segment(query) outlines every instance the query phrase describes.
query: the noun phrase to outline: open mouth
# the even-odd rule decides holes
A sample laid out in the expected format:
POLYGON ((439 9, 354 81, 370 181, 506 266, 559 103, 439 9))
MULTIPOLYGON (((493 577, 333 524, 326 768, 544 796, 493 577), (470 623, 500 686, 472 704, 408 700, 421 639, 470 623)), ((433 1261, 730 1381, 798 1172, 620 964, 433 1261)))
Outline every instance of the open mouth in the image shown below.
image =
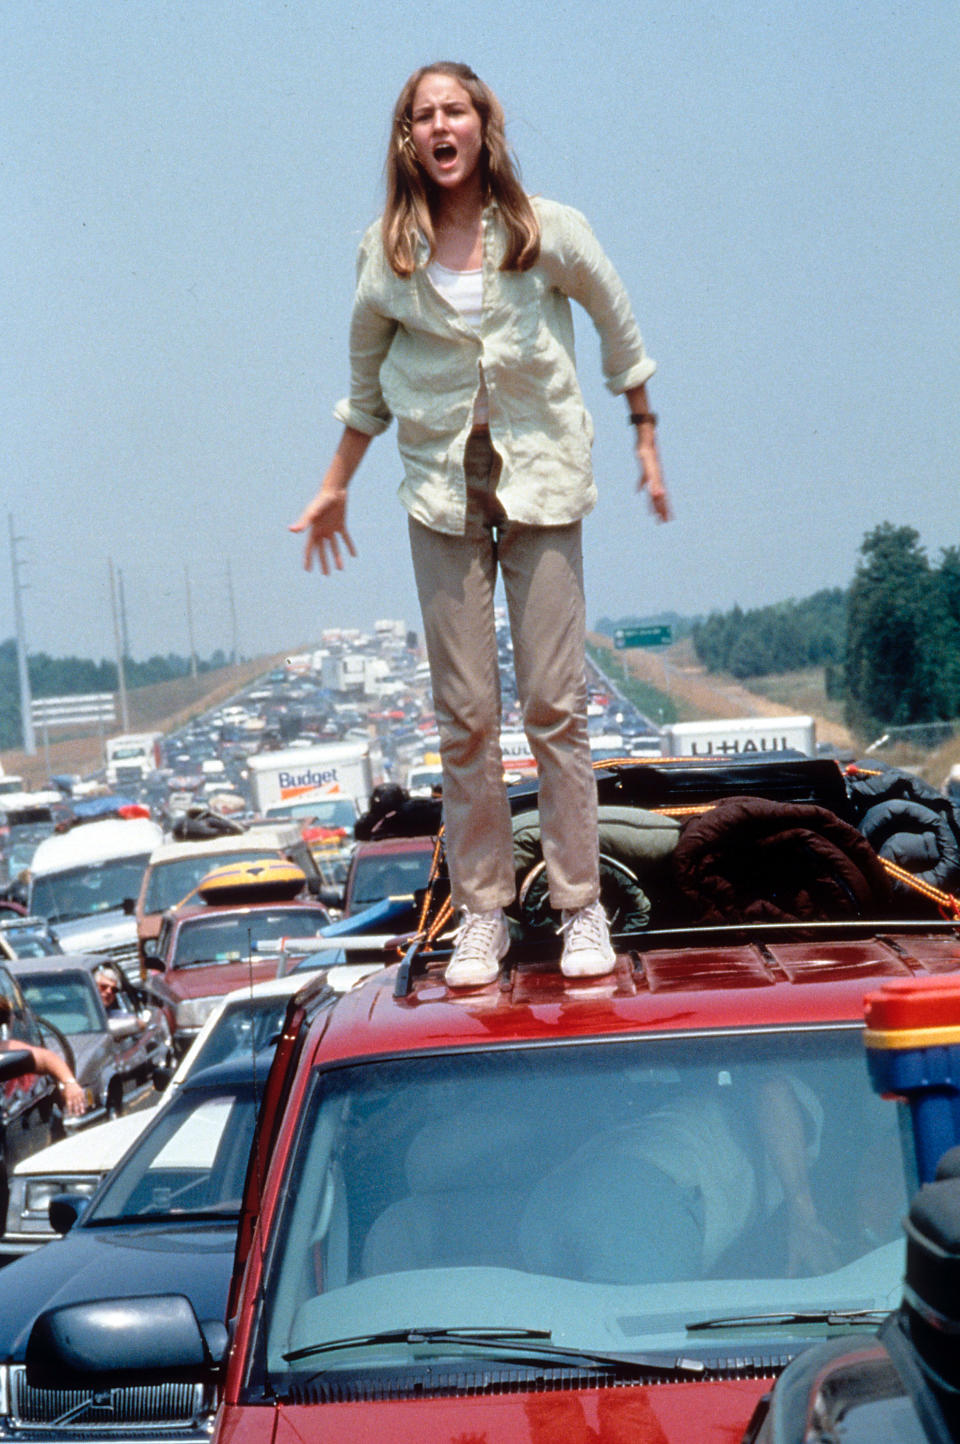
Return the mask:
POLYGON ((456 147, 451 143, 443 142, 434 147, 433 154, 435 160, 442 164, 449 163, 455 159, 457 154, 456 147))

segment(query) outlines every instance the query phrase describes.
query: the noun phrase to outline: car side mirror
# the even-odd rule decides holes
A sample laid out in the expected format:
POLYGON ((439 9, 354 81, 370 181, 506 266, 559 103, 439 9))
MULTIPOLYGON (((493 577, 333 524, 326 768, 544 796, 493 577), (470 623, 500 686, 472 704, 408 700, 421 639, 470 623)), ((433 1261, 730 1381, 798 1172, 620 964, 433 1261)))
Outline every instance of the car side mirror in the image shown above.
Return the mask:
POLYGON ((157 939, 149 939, 144 941, 143 946, 143 954, 146 967, 149 971, 155 971, 164 972, 164 967, 159 955, 159 945, 157 939))
POLYGON ((220 1320, 200 1323, 189 1300, 183 1295, 169 1294, 87 1301, 46 1310, 34 1321, 26 1346, 27 1384, 40 1389, 79 1388, 85 1390, 171 1382, 204 1382, 215 1375, 226 1352, 227 1332, 220 1320))
POLYGON ((136 1014, 126 1014, 117 1016, 108 1016, 108 1027, 111 1037, 118 1041, 136 1036, 142 1031, 142 1025, 139 1018, 136 1014))
POLYGON ((89 1195, 65 1193, 53 1195, 48 1204, 48 1216, 51 1226, 56 1233, 62 1236, 68 1233, 80 1216, 89 1200, 89 1195))
POLYGON ((327 907, 335 910, 339 912, 343 909, 345 899, 344 894, 341 890, 327 886, 321 886, 318 893, 319 900, 327 907))
POLYGON ((32 1053, 26 1049, 16 1049, 0 1051, 0 1082, 5 1082, 37 1071, 37 1066, 32 1053))
POLYGON ((129 897, 122 900, 122 910, 125 915, 130 916, 134 915, 136 908, 136 898, 129 897))
POLYGON ((162 1092, 169 1086, 175 1070, 172 1066, 163 1065, 159 1065, 153 1069, 152 1081, 155 1091, 162 1092))

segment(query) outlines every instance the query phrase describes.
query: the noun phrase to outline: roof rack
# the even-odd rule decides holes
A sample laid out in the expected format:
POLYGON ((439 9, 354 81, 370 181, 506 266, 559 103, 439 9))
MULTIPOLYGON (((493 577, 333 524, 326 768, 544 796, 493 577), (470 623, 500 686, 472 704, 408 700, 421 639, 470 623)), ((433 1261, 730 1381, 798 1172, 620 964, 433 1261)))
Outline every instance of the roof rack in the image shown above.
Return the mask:
MULTIPOLYGON (((960 942, 960 921, 945 919, 856 918, 836 920, 797 920, 785 922, 764 921, 751 923, 691 924, 611 934, 618 956, 632 956, 635 966, 642 966, 643 954, 665 948, 687 946, 694 942, 703 947, 731 944, 781 942, 790 938, 847 940, 861 937, 886 938, 911 934, 953 936, 960 942)), ((425 976, 432 962, 450 957, 451 947, 427 947, 417 938, 408 949, 398 967, 393 996, 399 1000, 411 996, 417 981, 425 976)), ((512 943, 503 961, 506 968, 519 963, 559 962, 558 940, 540 936, 512 943)))

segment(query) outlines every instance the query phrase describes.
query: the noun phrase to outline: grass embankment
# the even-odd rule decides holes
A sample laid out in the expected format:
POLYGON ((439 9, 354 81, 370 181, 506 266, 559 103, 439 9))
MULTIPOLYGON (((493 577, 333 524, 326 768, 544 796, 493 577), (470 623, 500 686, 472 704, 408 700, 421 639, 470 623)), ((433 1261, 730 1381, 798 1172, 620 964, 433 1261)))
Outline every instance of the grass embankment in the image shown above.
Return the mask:
MULTIPOLYGON (((129 732, 158 731, 165 733, 184 725, 192 717, 223 702, 284 660, 285 653, 274 657, 260 657, 228 667, 128 691, 129 732)), ((5 772, 23 776, 30 787, 41 787, 51 773, 86 774, 96 771, 103 765, 103 736, 115 735, 122 730, 119 720, 102 733, 95 729, 77 730, 72 736, 64 737, 62 729, 52 731, 49 746, 49 766, 42 731, 36 731, 37 754, 32 757, 21 751, 8 751, 0 755, 5 772)))
MULTIPOLYGON (((658 651, 634 650, 615 651, 610 638, 591 633, 587 647, 604 671, 649 718, 658 723, 727 717, 790 714, 810 715, 815 719, 817 737, 862 758, 873 738, 856 737, 845 724, 842 699, 827 698, 823 668, 751 678, 749 688, 728 674, 708 674, 697 661, 689 640, 658 651)), ((960 765, 960 734, 934 749, 925 749, 901 740, 870 754, 888 765, 908 769, 940 789, 953 765, 960 765)))

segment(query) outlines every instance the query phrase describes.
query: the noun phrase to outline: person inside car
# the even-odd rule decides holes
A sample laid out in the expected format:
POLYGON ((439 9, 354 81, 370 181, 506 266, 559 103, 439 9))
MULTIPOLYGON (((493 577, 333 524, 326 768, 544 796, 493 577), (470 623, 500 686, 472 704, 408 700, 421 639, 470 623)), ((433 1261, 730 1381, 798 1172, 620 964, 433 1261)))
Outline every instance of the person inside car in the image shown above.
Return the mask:
POLYGON ((819 1275, 839 1266, 838 1243, 819 1219, 809 1181, 809 1169, 818 1152, 824 1109, 812 1089, 791 1075, 771 1073, 758 1081, 755 1095, 747 1102, 728 1087, 679 1094, 633 1122, 602 1129, 545 1177, 530 1200, 520 1232, 527 1266, 572 1277, 611 1282, 650 1282, 717 1277, 766 1267, 772 1276, 819 1275), (603 1198, 604 1207, 596 1214, 596 1199, 603 1198), (589 1228, 583 1221, 597 1215, 589 1228))
POLYGON ((107 1013, 123 1011, 119 995, 119 986, 117 978, 108 969, 100 968, 94 976, 98 991, 107 1013))
POLYGON ((51 1050, 7 1036, 12 1010, 9 1000, 0 993, 0 1051, 7 1052, 25 1050, 32 1055, 36 1072, 56 1079, 65 1111, 72 1116, 80 1116, 87 1111, 86 1096, 64 1059, 51 1050))

